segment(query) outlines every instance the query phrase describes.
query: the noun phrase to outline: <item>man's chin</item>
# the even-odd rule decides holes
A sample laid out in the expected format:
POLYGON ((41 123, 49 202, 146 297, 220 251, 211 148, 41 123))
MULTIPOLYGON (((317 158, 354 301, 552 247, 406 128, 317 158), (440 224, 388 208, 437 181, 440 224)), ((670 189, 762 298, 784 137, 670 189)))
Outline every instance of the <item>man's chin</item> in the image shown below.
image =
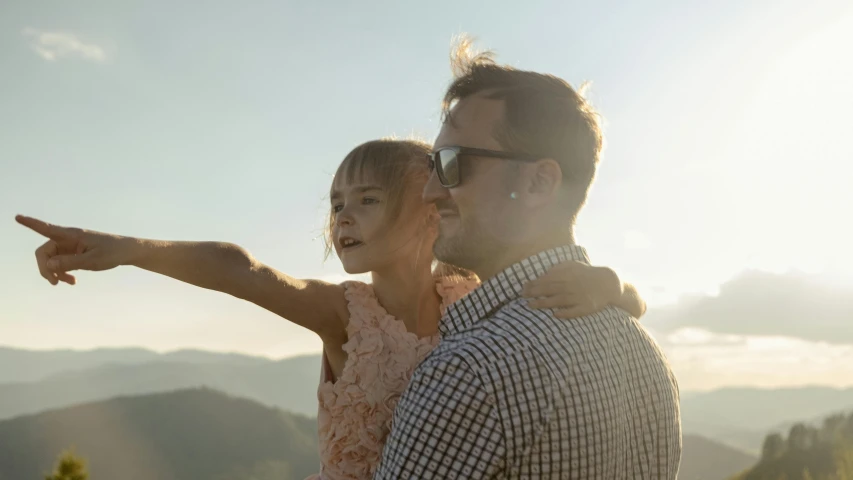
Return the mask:
POLYGON ((437 236, 438 240, 451 241, 457 240, 460 235, 461 226, 455 217, 451 219, 444 219, 439 223, 437 236))
POLYGON ((440 233, 433 247, 433 252, 436 259, 442 262, 458 266, 459 258, 459 249, 454 239, 440 233))

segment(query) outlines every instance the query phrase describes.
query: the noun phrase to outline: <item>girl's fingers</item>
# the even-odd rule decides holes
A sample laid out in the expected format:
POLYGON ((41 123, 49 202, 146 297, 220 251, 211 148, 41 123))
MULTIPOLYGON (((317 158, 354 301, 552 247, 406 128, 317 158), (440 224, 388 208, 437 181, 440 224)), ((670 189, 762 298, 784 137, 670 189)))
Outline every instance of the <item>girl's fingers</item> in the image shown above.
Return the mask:
POLYGON ((76 279, 73 275, 66 273, 62 272, 64 273, 57 273, 56 275, 58 280, 68 284, 71 285, 75 285, 76 283, 76 279))
POLYGON ((53 285, 57 285, 58 281, 56 274, 49 269, 47 265, 50 258, 58 253, 58 245, 52 240, 47 242, 37 249, 35 253, 37 261, 38 268, 41 275, 44 278, 53 285))
POLYGON ((17 215, 16 220, 18 223, 46 237, 56 240, 64 238, 67 234, 67 230, 66 228, 53 225, 35 218, 29 217, 22 215, 17 215))

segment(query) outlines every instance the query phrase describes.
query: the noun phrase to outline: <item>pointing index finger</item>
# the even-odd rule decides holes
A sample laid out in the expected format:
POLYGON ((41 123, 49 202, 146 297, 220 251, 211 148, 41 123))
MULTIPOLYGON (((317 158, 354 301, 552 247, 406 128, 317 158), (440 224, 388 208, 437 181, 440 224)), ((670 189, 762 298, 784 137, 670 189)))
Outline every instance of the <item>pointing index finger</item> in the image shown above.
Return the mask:
POLYGON ((34 218, 21 215, 17 215, 15 218, 18 223, 46 237, 53 239, 57 239, 62 237, 62 227, 58 227, 34 218))

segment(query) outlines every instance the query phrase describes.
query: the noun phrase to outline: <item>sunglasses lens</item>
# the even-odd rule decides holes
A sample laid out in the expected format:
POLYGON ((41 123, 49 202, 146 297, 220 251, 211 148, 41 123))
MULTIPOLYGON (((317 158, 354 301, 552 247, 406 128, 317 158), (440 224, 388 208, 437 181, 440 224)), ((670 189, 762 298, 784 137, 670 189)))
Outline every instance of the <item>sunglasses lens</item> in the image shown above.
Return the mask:
POLYGON ((439 178, 444 186, 453 186, 459 183, 459 162, 455 151, 451 150, 439 150, 436 154, 436 163, 438 168, 439 178))

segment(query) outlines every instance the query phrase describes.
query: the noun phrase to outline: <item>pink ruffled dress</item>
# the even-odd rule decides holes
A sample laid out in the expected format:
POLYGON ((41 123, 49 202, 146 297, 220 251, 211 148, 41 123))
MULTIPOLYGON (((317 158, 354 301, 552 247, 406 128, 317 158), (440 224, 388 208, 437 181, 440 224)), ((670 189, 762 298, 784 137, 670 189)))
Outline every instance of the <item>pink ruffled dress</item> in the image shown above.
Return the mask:
MULTIPOLYGON (((305 480, 360 480, 372 478, 379 462, 386 438, 390 432, 392 417, 397 402, 408 383, 415 368, 438 343, 438 335, 422 338, 408 331, 404 323, 391 315, 379 304, 371 285, 359 282, 348 282, 344 284, 350 317, 347 327, 348 341, 343 347, 348 356, 341 377, 335 381, 324 354, 322 380, 318 391, 319 409, 318 414, 321 472, 305 480)), ((442 310, 477 287, 476 281, 453 281, 449 279, 437 283, 437 289, 442 298, 442 310)))

